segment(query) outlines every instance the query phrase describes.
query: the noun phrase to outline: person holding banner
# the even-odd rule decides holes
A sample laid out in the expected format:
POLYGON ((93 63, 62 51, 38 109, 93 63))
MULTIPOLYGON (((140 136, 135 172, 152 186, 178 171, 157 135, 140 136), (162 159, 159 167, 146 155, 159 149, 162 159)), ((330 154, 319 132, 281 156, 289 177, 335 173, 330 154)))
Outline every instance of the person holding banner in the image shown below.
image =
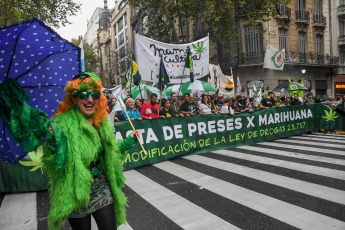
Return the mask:
POLYGON ((202 111, 199 110, 196 104, 192 102, 192 97, 187 93, 185 93, 184 96, 185 102, 181 105, 180 110, 180 111, 183 115, 190 116, 195 116, 198 112, 201 115, 203 115, 202 111))
POLYGON ((215 109, 211 109, 211 102, 210 104, 209 99, 207 95, 205 94, 204 93, 201 97, 201 102, 199 106, 199 108, 202 112, 204 114, 210 114, 214 113, 215 114, 222 113, 222 112, 215 109))
POLYGON ((178 100, 177 94, 175 93, 171 93, 170 107, 172 110, 173 116, 177 117, 181 116, 179 117, 183 117, 185 116, 181 113, 180 112, 180 102, 178 100))
POLYGON ((173 110, 172 112, 170 101, 166 99, 163 99, 161 103, 162 107, 162 108, 159 112, 162 118, 168 118, 173 117, 173 110))
MULTIPOLYGON (((128 98, 126 101, 126 111, 129 117, 132 121, 137 120, 142 120, 142 117, 138 110, 135 107, 135 103, 133 99, 132 98, 128 98)), ((122 117, 123 115, 123 120, 128 120, 127 116, 126 115, 124 109, 121 113, 122 117)))
POLYGON ((159 112, 159 106, 157 102, 158 102, 157 98, 157 94, 153 93, 150 96, 150 101, 142 105, 141 111, 141 115, 144 119, 148 119, 159 118, 160 116, 158 110, 159 112))
POLYGON ((268 91, 268 95, 267 97, 262 99, 260 103, 260 107, 261 109, 266 108, 272 108, 273 104, 274 106, 273 97, 275 97, 275 93, 271 91, 269 93, 268 91))
POLYGON ((42 160, 48 176, 51 208, 48 219, 48 229, 60 229, 67 219, 73 229, 91 229, 91 214, 95 219, 99 229, 115 229, 121 224, 126 223, 125 208, 127 204, 126 198, 121 189, 124 185, 125 178, 122 171, 122 161, 125 156, 125 151, 131 147, 137 140, 138 131, 135 131, 123 141, 116 141, 111 123, 108 119, 106 97, 101 92, 102 85, 99 77, 91 73, 84 73, 76 76, 72 80, 67 82, 65 89, 66 95, 64 99, 60 104, 52 119, 56 123, 58 128, 49 126, 47 134, 47 141, 44 145, 44 154, 42 160), (53 137, 62 131, 65 135, 65 139, 60 141, 59 145, 66 145, 68 152, 57 152, 57 144, 53 137), (57 168, 56 164, 63 161, 63 168, 57 168))

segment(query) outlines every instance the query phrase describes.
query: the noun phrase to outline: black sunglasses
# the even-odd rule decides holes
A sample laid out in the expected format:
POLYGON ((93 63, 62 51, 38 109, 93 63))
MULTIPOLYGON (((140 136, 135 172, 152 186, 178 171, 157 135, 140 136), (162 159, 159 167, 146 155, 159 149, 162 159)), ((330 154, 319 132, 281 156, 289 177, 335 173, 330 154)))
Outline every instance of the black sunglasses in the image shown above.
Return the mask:
POLYGON ((92 92, 84 91, 80 91, 75 94, 76 95, 81 99, 84 100, 88 99, 89 95, 91 95, 92 99, 94 99, 95 100, 100 98, 101 93, 99 92, 92 92))

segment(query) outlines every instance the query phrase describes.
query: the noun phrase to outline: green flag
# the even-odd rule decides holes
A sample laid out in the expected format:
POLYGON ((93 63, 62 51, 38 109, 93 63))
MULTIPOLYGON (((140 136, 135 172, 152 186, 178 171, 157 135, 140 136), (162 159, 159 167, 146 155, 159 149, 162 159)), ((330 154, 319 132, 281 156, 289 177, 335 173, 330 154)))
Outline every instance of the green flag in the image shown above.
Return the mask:
POLYGON ((190 70, 190 80, 192 84, 194 81, 193 64, 191 52, 189 46, 187 48, 187 55, 185 61, 185 68, 189 68, 190 70))
POLYGON ((158 87, 161 91, 164 90, 165 86, 166 85, 170 82, 168 74, 167 74, 165 66, 163 60, 163 56, 161 56, 160 64, 159 77, 159 83, 158 87))
POLYGON ((136 62, 135 54, 133 52, 132 54, 132 70, 133 84, 137 86, 139 85, 141 80, 141 76, 136 62))

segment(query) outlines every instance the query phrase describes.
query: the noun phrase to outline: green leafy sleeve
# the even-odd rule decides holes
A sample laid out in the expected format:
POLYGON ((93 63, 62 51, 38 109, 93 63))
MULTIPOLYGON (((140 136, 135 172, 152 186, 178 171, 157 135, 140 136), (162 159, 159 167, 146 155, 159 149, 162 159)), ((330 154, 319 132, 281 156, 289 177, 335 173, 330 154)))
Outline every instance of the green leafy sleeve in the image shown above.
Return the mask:
POLYGON ((120 151, 123 152, 124 152, 132 147, 137 141, 137 137, 134 137, 134 138, 129 135, 126 139, 121 142, 120 147, 120 151))

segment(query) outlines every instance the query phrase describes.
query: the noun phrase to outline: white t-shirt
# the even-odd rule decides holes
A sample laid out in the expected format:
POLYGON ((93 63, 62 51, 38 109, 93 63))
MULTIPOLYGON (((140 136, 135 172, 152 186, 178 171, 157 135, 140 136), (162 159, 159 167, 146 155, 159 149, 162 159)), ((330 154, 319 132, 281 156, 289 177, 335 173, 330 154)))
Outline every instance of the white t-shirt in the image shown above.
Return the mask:
POLYGON ((201 109, 204 114, 212 114, 211 107, 211 105, 209 104, 205 105, 207 104, 201 103, 200 102, 199 109, 201 109))
POLYGON ((233 109, 229 106, 224 106, 221 108, 221 112, 223 112, 223 114, 229 114, 233 115, 233 109))

